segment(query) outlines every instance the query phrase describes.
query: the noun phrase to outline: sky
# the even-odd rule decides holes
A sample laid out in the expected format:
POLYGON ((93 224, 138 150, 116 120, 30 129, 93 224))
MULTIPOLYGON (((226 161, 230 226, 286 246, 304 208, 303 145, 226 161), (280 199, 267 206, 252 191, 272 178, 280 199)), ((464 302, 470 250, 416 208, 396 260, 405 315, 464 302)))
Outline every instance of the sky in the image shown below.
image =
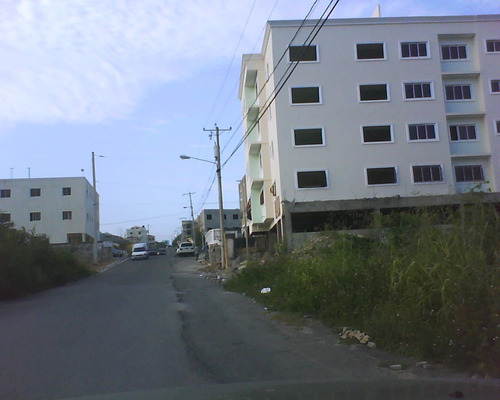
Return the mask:
MULTIPOLYGON (((222 162, 226 164, 222 171, 224 208, 238 208, 238 181, 244 174, 244 156, 241 148, 230 158, 243 134, 238 88, 242 54, 260 52, 266 20, 304 19, 315 0, 0 0, 0 179, 85 176, 92 184, 91 155, 96 153, 97 190, 100 196, 100 231, 123 236, 126 229, 136 225, 146 225, 157 240, 169 240, 181 230, 181 220, 190 218, 190 192, 195 216, 204 208, 219 208, 214 165, 196 160, 180 160, 181 154, 212 161, 214 141, 204 129, 234 128, 221 133, 222 162)), ((369 17, 378 3, 383 17, 427 15, 457 15, 500 14, 500 0, 420 0, 340 0, 331 18, 369 17)), ((311 17, 318 18, 328 4, 328 0, 318 0, 311 17)))

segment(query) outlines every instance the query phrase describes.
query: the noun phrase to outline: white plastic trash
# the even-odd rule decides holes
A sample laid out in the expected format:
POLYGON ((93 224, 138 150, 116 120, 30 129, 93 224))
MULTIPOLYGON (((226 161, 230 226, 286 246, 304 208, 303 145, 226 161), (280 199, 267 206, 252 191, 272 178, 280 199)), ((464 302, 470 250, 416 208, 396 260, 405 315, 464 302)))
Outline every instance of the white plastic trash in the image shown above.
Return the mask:
POLYGON ((267 287, 265 289, 264 287, 261 291, 261 294, 266 294, 271 292, 271 288, 267 287))

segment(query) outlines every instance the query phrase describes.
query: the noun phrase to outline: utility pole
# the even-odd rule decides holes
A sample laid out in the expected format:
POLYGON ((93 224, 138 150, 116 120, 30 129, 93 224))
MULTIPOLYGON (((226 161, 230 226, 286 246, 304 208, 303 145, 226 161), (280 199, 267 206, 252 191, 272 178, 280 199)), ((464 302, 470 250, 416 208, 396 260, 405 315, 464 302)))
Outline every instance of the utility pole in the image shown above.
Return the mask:
POLYGON ((95 164, 95 155, 92 151, 92 166, 93 182, 94 196, 93 211, 94 221, 93 230, 94 234, 93 247, 93 263, 97 265, 98 259, 98 250, 97 246, 98 242, 98 225, 97 218, 98 220, 97 199, 96 181, 95 164))
POLYGON ((197 245, 196 236, 195 225, 193 209, 192 200, 192 194, 195 194, 195 192, 187 192, 189 193, 184 193, 183 196, 187 195, 189 196, 190 204, 191 218, 192 224, 192 228, 194 244, 195 246, 197 245))
POLYGON ((220 142, 219 137, 221 131, 230 131, 231 127, 228 129, 220 129, 215 123, 215 129, 207 129, 203 128, 204 131, 210 132, 210 140, 214 131, 215 132, 216 140, 216 144, 214 147, 214 154, 216 161, 217 165, 217 169, 219 204, 219 218, 221 241, 221 266, 223 269, 227 267, 227 264, 225 254, 225 241, 224 228, 223 201, 222 186, 221 171, 220 148, 220 142))
MULTIPOLYGON (((94 207, 93 211, 94 221, 93 231, 94 235, 93 248, 93 263, 97 265, 98 259, 98 252, 97 245, 98 247, 99 225, 99 209, 98 196, 96 186, 95 158, 95 154, 96 153, 92 152, 92 173, 93 177, 94 199, 94 204, 93 202, 94 207)), ((96 156, 102 158, 105 156, 99 155, 96 156)))

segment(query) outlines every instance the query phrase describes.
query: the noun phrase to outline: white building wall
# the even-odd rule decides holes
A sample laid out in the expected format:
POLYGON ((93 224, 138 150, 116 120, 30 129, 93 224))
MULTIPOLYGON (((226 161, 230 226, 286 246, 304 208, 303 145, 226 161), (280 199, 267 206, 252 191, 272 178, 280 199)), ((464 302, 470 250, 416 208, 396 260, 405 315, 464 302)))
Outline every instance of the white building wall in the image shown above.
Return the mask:
MULTIPOLYGON (((454 165, 482 164, 486 181, 481 189, 498 191, 500 175, 500 137, 495 131, 495 121, 500 120, 500 95, 490 94, 490 79, 500 79, 500 53, 485 53, 485 39, 500 39, 499 25, 500 16, 468 17, 453 17, 372 18, 328 21, 312 44, 318 45, 319 62, 301 62, 260 123, 262 140, 269 164, 262 169, 262 180, 270 185, 276 182, 276 196, 280 201, 299 202, 356 199, 379 197, 438 195, 460 193, 468 190, 474 185, 456 183, 454 165), (327 170, 329 187, 314 189, 297 189, 296 171, 327 170), (391 124, 394 140, 390 143, 363 144, 362 125, 391 124), (324 146, 294 147, 293 128, 324 128, 324 146), (367 185, 366 168, 396 166, 398 180, 395 185, 367 185), (386 83, 389 89, 389 101, 363 103, 359 101, 358 85, 386 83), (321 104, 307 105, 291 105, 290 88, 320 86, 321 104), (412 165, 442 165, 443 182, 413 183, 412 165), (438 136, 436 141, 410 142, 408 138, 408 123, 434 123, 438 136), (471 83, 474 97, 471 101, 451 102, 445 100, 444 84, 471 83), (478 135, 477 141, 451 142, 449 138, 449 124, 476 124, 478 135), (406 100, 404 94, 404 82, 431 82, 433 91, 432 99, 406 100), (356 60, 356 43, 384 43, 385 56, 383 60, 356 60), (402 59, 400 49, 401 42, 427 42, 428 58, 402 59), (466 60, 441 61, 442 44, 466 44, 468 56, 466 60)), ((258 70, 257 80, 260 88, 269 77, 269 72, 276 68, 259 100, 262 106, 290 65, 287 56, 276 66, 302 21, 275 21, 268 25, 261 56, 245 56, 243 68, 258 70)), ((252 157, 247 139, 247 186, 252 187, 252 157)), ((293 45, 301 45, 311 30, 311 26, 302 29, 293 45)), ((256 194, 249 190, 252 201, 252 212, 257 216, 256 198, 256 194)), ((273 198, 269 191, 265 191, 267 205, 273 198)))
POLYGON ((17 229, 24 228, 29 231, 33 231, 38 234, 44 234, 48 236, 51 243, 66 243, 68 239, 68 234, 82 234, 82 241, 86 240, 85 235, 94 237, 94 190, 84 176, 74 178, 47 178, 25 179, 6 179, 0 180, 0 189, 11 189, 10 197, 0 197, 0 213, 7 213, 11 215, 11 221, 17 229), (41 212, 41 218, 37 221, 30 221, 31 212, 41 212), (31 197, 30 192, 31 188, 39 188, 41 192, 39 197, 31 197), (71 211, 71 219, 63 220, 63 211, 71 211), (71 188, 71 195, 63 195, 63 187, 71 188))

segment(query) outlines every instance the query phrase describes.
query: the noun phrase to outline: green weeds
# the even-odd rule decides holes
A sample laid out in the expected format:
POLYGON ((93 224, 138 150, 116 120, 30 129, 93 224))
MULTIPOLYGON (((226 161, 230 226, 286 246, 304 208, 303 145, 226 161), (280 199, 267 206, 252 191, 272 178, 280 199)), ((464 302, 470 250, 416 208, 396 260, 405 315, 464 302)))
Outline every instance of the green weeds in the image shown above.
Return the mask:
POLYGON ((427 360, 442 361, 460 369, 500 377, 500 294, 500 218, 494 207, 483 204, 474 204, 451 210, 424 210, 386 215, 376 214, 378 234, 367 238, 329 233, 325 233, 302 249, 289 254, 280 254, 271 260, 263 262, 254 261, 238 275, 226 283, 226 289, 243 292, 265 303, 267 308, 312 315, 333 326, 354 326, 367 332, 381 347, 420 357, 427 360), (259 294, 262 287, 272 287, 270 294, 259 294))
POLYGON ((16 230, 6 224, 0 224, 0 300, 11 299, 70 282, 90 275, 91 271, 79 263, 72 253, 66 251, 56 251, 51 247, 47 238, 21 230, 16 230))

